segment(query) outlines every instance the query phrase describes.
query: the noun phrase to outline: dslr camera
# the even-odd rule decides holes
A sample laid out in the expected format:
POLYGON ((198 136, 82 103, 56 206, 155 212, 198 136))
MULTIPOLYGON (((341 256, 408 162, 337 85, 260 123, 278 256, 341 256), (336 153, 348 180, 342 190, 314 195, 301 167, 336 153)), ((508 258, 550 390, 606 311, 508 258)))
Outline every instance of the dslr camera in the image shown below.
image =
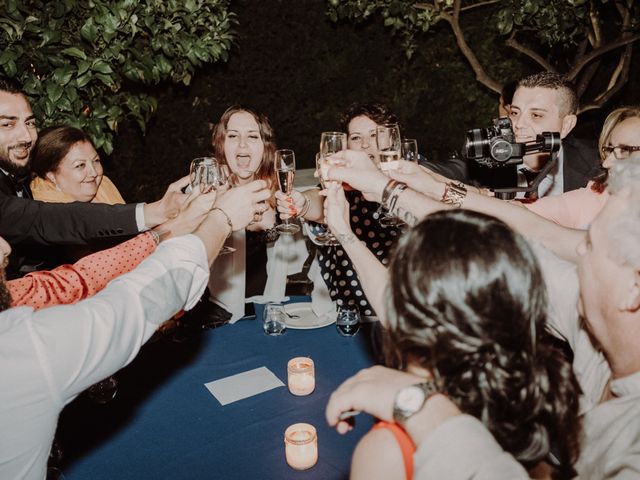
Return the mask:
POLYGON ((536 137, 535 141, 524 143, 516 143, 511 121, 508 117, 501 117, 494 120, 494 125, 487 128, 478 128, 469 130, 466 134, 463 150, 465 158, 474 160, 480 164, 492 168, 521 163, 523 156, 532 153, 546 152, 553 153, 559 150, 561 143, 560 134, 556 132, 544 132, 536 137))

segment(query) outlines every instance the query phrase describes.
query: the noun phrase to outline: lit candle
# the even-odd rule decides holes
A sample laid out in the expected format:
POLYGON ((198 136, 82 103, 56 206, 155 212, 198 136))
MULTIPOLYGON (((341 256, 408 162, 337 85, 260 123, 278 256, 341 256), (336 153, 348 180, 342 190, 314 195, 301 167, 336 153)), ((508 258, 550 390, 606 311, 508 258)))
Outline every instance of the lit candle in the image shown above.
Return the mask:
POLYGON ((285 450, 286 460, 289 466, 297 470, 305 470, 311 468, 316 464, 318 456, 317 436, 316 430, 312 425, 305 423, 297 423, 288 427, 285 432, 285 450))
POLYGON ((305 357, 297 357, 292 359, 288 363, 288 387, 290 392, 294 395, 301 396, 308 395, 314 391, 315 387, 315 378, 314 363, 312 359, 305 357))

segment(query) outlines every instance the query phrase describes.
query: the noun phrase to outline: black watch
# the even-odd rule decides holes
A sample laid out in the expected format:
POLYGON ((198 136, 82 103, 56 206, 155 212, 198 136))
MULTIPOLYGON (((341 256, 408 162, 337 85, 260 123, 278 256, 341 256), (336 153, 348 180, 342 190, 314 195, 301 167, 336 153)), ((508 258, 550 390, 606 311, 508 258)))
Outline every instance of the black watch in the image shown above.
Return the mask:
POLYGON ((421 410, 427 400, 432 396, 438 392, 436 385, 431 379, 426 381, 405 387, 398 391, 395 398, 393 410, 393 417, 396 422, 402 425, 414 414, 421 410))

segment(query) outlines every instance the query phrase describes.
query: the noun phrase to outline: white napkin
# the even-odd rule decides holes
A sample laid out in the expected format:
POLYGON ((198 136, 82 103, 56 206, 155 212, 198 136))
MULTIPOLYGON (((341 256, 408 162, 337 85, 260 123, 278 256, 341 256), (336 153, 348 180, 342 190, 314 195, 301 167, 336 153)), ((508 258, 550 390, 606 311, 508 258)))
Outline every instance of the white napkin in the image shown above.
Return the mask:
POLYGON ((272 372, 267 368, 263 366, 258 368, 203 384, 220 403, 223 406, 236 401, 253 396, 278 387, 284 386, 284 383, 272 372))

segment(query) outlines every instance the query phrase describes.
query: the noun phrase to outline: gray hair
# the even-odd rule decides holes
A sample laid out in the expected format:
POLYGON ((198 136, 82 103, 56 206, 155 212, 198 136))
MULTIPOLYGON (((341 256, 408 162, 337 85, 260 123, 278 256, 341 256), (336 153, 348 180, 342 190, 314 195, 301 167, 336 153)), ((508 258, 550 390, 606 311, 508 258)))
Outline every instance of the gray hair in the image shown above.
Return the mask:
POLYGON ((636 153, 627 159, 617 161, 610 172, 607 189, 610 194, 614 195, 628 189, 630 197, 623 215, 614 222, 608 233, 611 244, 616 247, 612 250, 619 261, 640 271, 640 154, 636 153))

